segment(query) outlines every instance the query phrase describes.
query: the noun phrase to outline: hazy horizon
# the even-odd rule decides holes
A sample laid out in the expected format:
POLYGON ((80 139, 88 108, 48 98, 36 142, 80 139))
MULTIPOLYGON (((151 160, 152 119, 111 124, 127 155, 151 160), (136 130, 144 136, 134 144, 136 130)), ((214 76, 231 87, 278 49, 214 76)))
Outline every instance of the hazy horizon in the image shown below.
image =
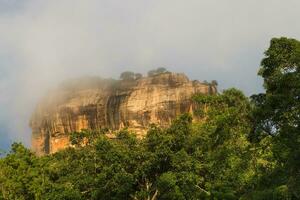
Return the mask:
POLYGON ((46 0, 42 1, 34 0, 21 1, 15 0, 0 0, 0 105, 0 149, 7 149, 13 141, 20 141, 29 146, 31 134, 28 124, 30 116, 37 102, 46 91, 66 79, 89 75, 107 78, 112 77, 117 79, 121 72, 129 70, 146 74, 148 70, 159 67, 164 67, 173 72, 184 72, 190 79, 203 80, 217 80, 221 89, 235 87, 244 91, 247 96, 262 91, 262 79, 256 75, 264 52, 268 47, 270 39, 274 37, 285 37, 300 38, 300 27, 296 25, 300 15, 298 11, 300 2, 295 0, 282 1, 278 0, 257 0, 247 1, 229 0, 220 2, 216 0, 159 0, 150 1, 142 0, 132 0, 121 3, 115 0, 46 0))

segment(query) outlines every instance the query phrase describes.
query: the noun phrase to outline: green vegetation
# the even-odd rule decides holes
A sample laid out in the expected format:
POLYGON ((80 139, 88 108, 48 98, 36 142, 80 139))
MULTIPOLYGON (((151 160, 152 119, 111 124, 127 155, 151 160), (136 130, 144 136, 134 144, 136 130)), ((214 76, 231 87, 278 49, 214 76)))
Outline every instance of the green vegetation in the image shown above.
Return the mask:
POLYGON ((126 72, 122 72, 120 75, 120 79, 123 80, 129 81, 136 80, 137 80, 143 77, 144 76, 140 73, 136 73, 129 71, 124 71, 126 72))
POLYGON ((79 133, 74 133, 69 137, 74 146, 54 154, 41 157, 36 156, 22 145, 17 143, 13 144, 11 150, 4 158, 0 159, 0 199, 134 199, 139 200, 172 199, 177 200, 210 199, 241 199, 245 200, 256 199, 300 199, 300 42, 293 39, 279 38, 271 40, 271 44, 265 54, 259 74, 264 78, 265 93, 254 95, 250 98, 245 97, 241 91, 234 89, 230 89, 216 95, 198 95, 193 98, 199 109, 195 113, 196 123, 188 113, 178 117, 169 128, 163 129, 153 125, 149 128, 147 136, 142 140, 137 139, 134 133, 124 130, 116 133, 116 139, 109 139, 104 135, 109 130, 92 131, 84 130, 79 133))
POLYGON ((149 77, 161 74, 163 73, 167 73, 168 72, 166 68, 160 67, 159 68, 152 70, 149 71, 148 74, 149 77))
POLYGON ((134 80, 135 76, 135 73, 130 71, 126 71, 120 74, 120 79, 123 80, 134 80))
MULTIPOLYGON (((269 48, 265 53, 266 57, 262 61, 259 73, 264 79, 264 85, 266 93, 252 96, 255 108, 253 114, 255 117, 254 135, 255 141, 259 141, 266 137, 272 137, 272 151, 276 160, 276 170, 270 172, 269 176, 267 176, 267 188, 279 186, 275 190, 283 191, 287 191, 295 198, 300 199, 300 42, 294 39, 282 38, 273 38, 269 48)), ((262 182, 261 185, 266 185, 266 182, 262 182)))

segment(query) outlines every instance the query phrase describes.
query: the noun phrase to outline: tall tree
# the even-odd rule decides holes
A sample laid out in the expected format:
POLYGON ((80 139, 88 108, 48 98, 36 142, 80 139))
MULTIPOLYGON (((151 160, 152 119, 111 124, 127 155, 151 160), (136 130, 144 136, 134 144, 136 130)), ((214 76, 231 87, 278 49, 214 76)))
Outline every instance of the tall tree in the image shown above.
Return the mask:
POLYGON ((134 80, 135 78, 135 73, 130 71, 124 71, 126 72, 122 72, 120 75, 120 79, 123 80, 134 80))
POLYGON ((270 135, 274 137, 274 142, 273 151, 279 163, 281 174, 281 184, 287 185, 290 193, 292 195, 296 198, 300 199, 300 114, 300 42, 296 40, 282 37, 283 38, 275 38, 271 40, 269 49, 265 52, 265 58, 262 60, 259 75, 263 77, 264 81, 264 87, 266 92, 258 95, 254 95, 252 98, 257 107, 255 112, 256 120, 255 134, 258 138, 264 135, 270 135))
POLYGON ((211 95, 199 95, 194 98, 198 105, 199 110, 195 113, 201 118, 201 122, 196 130, 198 134, 195 137, 194 144, 190 146, 197 149, 197 154, 203 161, 203 166, 205 167, 205 171, 204 175, 206 184, 206 190, 210 191, 211 195, 212 196, 218 199, 234 199, 248 190, 248 186, 250 183, 254 172, 251 164, 252 160, 251 153, 251 144, 247 139, 251 129, 251 108, 249 100, 244 96, 242 92, 235 89, 224 90, 223 94, 211 95))

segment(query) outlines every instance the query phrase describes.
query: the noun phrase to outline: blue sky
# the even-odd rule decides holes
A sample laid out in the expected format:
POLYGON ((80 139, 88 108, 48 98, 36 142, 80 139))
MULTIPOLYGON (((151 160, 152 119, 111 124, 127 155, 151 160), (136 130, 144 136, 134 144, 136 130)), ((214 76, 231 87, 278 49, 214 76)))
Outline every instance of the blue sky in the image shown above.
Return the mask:
POLYGON ((130 0, 126 1, 108 0, 6 0, 0 0, 0 149, 7 149, 11 141, 20 141, 30 147, 30 130, 28 126, 29 120, 37 102, 50 88, 54 87, 64 79, 86 75, 98 75, 104 77, 117 77, 123 70, 129 70, 145 73, 152 68, 165 67, 172 71, 179 72, 185 72, 191 79, 206 80, 218 80, 221 89, 232 87, 236 87, 242 90, 248 95, 262 91, 262 81, 257 75, 260 61, 263 57, 263 52, 267 48, 272 37, 286 36, 300 39, 299 13, 300 0, 221 0, 130 0))

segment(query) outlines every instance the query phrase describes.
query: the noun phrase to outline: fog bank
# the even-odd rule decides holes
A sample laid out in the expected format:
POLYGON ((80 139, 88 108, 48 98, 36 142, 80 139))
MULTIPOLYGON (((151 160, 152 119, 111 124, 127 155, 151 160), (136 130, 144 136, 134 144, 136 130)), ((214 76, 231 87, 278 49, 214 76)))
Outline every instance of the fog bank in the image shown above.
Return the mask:
POLYGON ((151 1, 143 0, 130 0, 126 1, 108 0, 28 0, 24 1, 12 0, 1 0, 0 5, 0 121, 0 148, 5 148, 13 141, 21 141, 28 145, 30 144, 30 130, 27 123, 39 98, 46 93, 49 88, 53 87, 63 80, 79 76, 92 75, 117 78, 122 71, 129 70, 145 73, 149 70, 158 67, 166 67, 169 71, 184 72, 192 79, 207 80, 217 79, 221 88, 236 87, 241 89, 248 95, 261 91, 261 80, 256 74, 264 51, 268 46, 269 40, 273 37, 283 36, 300 38, 300 27, 298 25, 300 1, 294 0, 248 0, 244 1, 234 0, 219 1, 215 0, 155 0, 151 1))

